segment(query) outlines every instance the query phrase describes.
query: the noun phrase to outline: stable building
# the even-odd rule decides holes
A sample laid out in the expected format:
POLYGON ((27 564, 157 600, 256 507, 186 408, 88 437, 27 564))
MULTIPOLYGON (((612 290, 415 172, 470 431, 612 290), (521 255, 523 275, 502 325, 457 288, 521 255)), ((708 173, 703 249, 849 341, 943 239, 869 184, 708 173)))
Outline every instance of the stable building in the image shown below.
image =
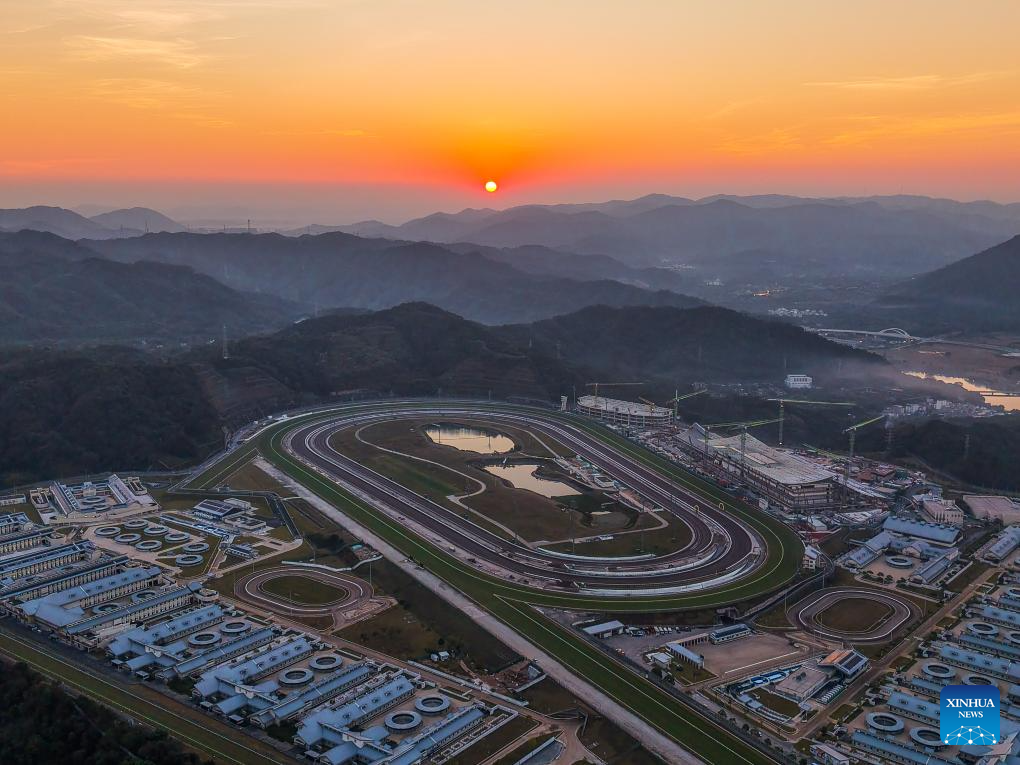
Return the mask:
POLYGON ((88 611, 94 607, 159 585, 161 581, 162 571, 158 566, 131 568, 96 580, 24 602, 17 609, 24 620, 42 625, 51 629, 59 629, 86 618, 88 611))
POLYGON ((700 654, 686 647, 675 642, 670 642, 666 647, 672 656, 681 661, 699 667, 704 667, 704 657, 700 654))
POLYGON ((192 508, 191 514, 202 519, 215 522, 224 520, 232 516, 252 511, 252 505, 246 501, 234 498, 227 498, 222 500, 216 499, 204 499, 192 508))
POLYGON ((716 630, 709 633, 709 639, 712 644, 719 644, 742 638, 751 636, 754 632, 745 624, 739 623, 716 630))
POLYGON ((622 634, 625 629, 625 625, 621 622, 617 620, 587 626, 582 628, 582 632, 592 637, 601 638, 622 634))
POLYGON ((1020 526, 1009 526, 1001 532, 994 543, 987 548, 984 557, 993 562, 1000 562, 1004 560, 1020 546, 1020 526))
POLYGON ((0 535, 7 535, 26 530, 32 526, 30 519, 25 513, 20 512, 18 513, 10 513, 0 514, 0 535))
POLYGON ((56 569, 71 563, 90 559, 96 551, 95 545, 87 540, 50 547, 45 547, 39 550, 32 550, 0 560, 0 585, 8 585, 20 578, 56 569))
POLYGON ((939 705, 896 690, 889 697, 888 704, 890 711, 922 722, 937 728, 939 724, 939 705))

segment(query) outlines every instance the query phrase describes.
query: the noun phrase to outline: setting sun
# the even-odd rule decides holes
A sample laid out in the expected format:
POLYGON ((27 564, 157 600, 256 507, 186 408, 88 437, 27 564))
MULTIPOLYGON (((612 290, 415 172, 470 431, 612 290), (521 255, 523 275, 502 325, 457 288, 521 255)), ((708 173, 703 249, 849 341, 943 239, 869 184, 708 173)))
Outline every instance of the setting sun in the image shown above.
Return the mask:
POLYGON ((498 188, 497 182, 490 180, 485 183, 484 187, 486 191, 491 193, 496 191, 498 188))

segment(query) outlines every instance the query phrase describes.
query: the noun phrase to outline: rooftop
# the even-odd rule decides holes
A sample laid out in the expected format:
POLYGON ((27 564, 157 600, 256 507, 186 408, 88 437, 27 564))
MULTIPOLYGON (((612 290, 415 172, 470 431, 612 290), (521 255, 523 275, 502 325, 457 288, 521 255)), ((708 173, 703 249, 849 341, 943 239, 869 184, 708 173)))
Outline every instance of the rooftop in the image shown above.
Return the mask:
MULTIPOLYGON (((822 482, 834 479, 836 474, 819 466, 810 460, 790 451, 773 448, 751 435, 747 435, 743 448, 743 454, 748 468, 778 483, 791 485, 822 482)), ((731 460, 741 460, 743 434, 735 436, 725 437, 714 436, 709 438, 707 446, 731 460)))
POLYGON ((582 407, 601 410, 636 417, 672 417, 672 410, 664 407, 638 402, 634 402, 609 398, 602 396, 585 395, 578 398, 578 405, 582 407))

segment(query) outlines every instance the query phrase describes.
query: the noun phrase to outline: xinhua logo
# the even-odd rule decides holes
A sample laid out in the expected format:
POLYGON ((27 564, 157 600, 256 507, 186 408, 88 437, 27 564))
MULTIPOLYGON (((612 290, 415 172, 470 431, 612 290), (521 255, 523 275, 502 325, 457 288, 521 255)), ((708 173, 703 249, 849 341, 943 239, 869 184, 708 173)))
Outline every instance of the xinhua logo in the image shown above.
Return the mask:
POLYGON ((958 745, 989 745, 998 743, 1000 736, 1000 692, 995 685, 949 685, 942 688, 940 694, 940 737, 945 744, 958 745))

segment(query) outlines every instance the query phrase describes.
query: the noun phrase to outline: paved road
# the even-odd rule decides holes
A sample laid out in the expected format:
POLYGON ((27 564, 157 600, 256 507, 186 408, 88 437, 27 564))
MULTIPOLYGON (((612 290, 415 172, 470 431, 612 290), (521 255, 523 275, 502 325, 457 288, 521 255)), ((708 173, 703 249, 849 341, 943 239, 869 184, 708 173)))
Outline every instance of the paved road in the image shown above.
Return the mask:
POLYGON ((756 553, 765 544, 735 516, 721 511, 711 500, 667 478, 576 427, 543 415, 496 412, 488 407, 451 406, 399 411, 346 413, 324 422, 312 422, 293 431, 284 442, 285 450, 340 485, 352 489, 412 521, 478 561, 512 572, 516 576, 571 588, 630 590, 673 587, 700 583, 709 587, 712 580, 747 575, 762 561, 756 553), (420 417, 469 417, 499 425, 500 421, 528 427, 561 442, 598 467, 632 486, 692 528, 695 537, 691 545, 663 556, 635 561, 602 562, 569 560, 548 551, 533 549, 498 535, 350 459, 333 448, 330 440, 339 431, 377 421, 420 417))

